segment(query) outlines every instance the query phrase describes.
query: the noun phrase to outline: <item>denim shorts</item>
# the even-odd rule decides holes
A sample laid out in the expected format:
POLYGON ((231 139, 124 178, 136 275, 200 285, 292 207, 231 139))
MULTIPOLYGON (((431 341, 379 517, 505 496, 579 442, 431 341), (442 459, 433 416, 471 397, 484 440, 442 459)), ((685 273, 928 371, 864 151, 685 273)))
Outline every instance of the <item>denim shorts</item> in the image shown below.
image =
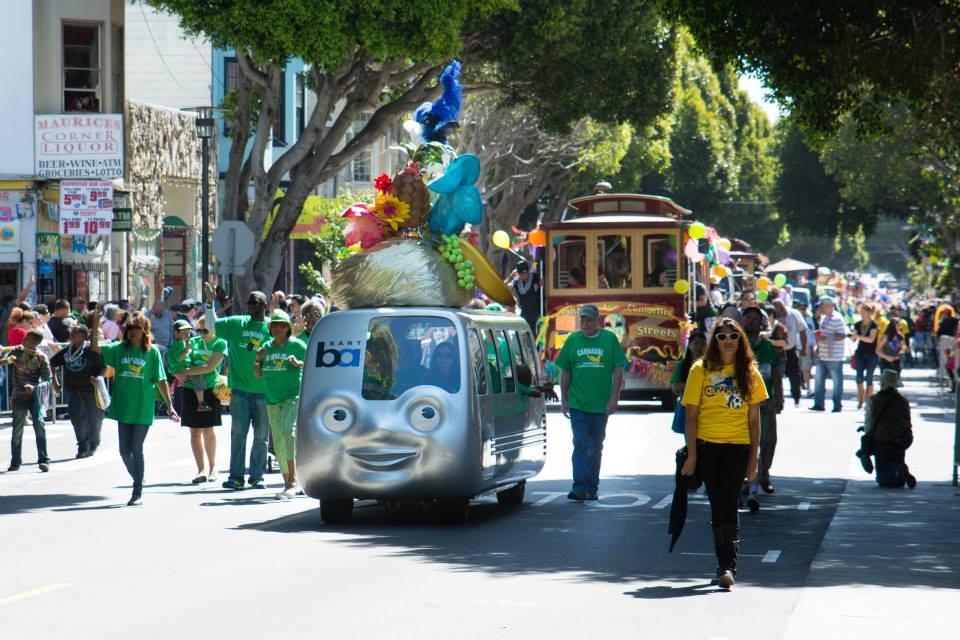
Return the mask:
POLYGON ((856 383, 861 384, 874 385, 874 374, 879 362, 879 356, 875 354, 855 354, 856 372, 856 383))

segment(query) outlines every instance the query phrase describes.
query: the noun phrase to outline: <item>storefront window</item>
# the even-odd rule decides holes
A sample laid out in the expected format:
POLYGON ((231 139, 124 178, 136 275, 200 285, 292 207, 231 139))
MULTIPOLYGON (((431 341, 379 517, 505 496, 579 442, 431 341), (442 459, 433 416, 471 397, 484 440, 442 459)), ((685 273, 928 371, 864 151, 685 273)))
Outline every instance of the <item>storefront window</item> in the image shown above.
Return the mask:
POLYGON ((583 288, 587 287, 586 272, 586 238, 582 236, 554 236, 553 241, 553 263, 552 268, 554 289, 570 289, 583 288))
POLYGON ((632 275, 629 240, 628 236, 614 235, 607 235, 597 237, 597 247, 599 282, 599 288, 620 289, 629 289, 632 285, 632 275))

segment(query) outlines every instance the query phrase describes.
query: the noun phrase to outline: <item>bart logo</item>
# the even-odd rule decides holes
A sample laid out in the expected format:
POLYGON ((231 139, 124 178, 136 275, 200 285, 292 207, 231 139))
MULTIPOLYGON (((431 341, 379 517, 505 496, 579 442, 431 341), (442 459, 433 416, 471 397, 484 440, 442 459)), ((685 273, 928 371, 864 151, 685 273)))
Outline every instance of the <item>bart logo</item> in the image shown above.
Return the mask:
POLYGON ((361 360, 360 353, 360 349, 327 349, 324 342, 321 341, 317 343, 316 367, 321 367, 325 368, 334 367, 359 367, 361 360))

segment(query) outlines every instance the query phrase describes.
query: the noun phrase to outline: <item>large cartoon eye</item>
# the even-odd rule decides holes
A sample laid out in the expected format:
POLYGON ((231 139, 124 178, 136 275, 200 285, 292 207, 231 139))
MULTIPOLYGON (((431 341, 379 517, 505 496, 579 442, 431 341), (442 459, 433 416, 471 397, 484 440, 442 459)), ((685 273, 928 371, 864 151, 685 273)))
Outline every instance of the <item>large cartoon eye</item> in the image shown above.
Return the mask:
POLYGON ((342 432, 351 427, 354 421, 353 411, 348 407, 344 405, 333 405, 324 410, 322 421, 324 426, 331 431, 336 432, 342 432))
POLYGON ((416 403, 411 410, 410 415, 410 422, 417 430, 426 432, 434 429, 440 424, 442 417, 439 408, 430 402, 421 401, 416 403))

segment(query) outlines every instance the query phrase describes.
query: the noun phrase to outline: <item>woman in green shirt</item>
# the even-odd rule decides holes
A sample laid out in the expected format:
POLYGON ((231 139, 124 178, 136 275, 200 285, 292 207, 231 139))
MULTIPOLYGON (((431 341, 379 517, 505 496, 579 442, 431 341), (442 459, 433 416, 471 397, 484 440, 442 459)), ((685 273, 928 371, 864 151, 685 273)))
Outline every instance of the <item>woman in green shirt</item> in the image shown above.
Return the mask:
POLYGON ((190 429, 191 448, 197 467, 197 474, 192 481, 193 484, 216 481, 216 438, 214 427, 221 425, 221 404, 213 389, 217 387, 219 372, 227 352, 227 342, 210 331, 204 315, 197 322, 197 329, 201 335, 189 338, 189 356, 185 367, 175 373, 176 378, 183 386, 183 392, 179 394, 182 425, 190 429), (206 453, 206 468, 204 464, 204 453, 206 453))
POLYGON ((293 328, 288 314, 281 310, 275 310, 268 319, 271 337, 256 354, 255 373, 258 379, 263 379, 266 389, 266 409, 273 437, 274 447, 285 485, 283 491, 276 495, 277 499, 291 499, 297 494, 297 486, 295 468, 295 432, 302 374, 307 347, 302 341, 292 336, 293 328))
POLYGON ((133 480, 133 492, 127 506, 141 505, 144 469, 143 443, 154 418, 155 393, 159 390, 172 420, 179 421, 179 417, 173 407, 159 350, 152 343, 149 319, 139 312, 129 315, 123 327, 121 340, 101 347, 97 339, 97 326, 92 329, 91 350, 102 351, 104 365, 113 368, 112 400, 106 416, 117 421, 119 429, 119 447, 121 458, 133 480))

